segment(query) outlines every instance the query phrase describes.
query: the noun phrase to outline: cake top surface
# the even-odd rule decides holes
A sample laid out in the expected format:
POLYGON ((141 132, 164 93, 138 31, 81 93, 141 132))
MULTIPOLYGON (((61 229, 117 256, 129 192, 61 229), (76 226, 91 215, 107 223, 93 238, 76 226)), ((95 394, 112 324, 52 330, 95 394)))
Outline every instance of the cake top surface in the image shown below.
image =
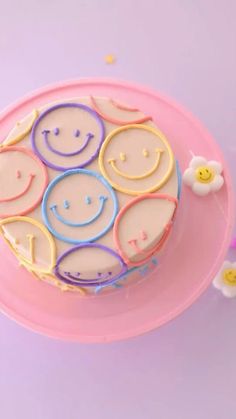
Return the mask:
POLYGON ((173 218, 177 204, 178 190, 178 177, 175 160, 169 141, 153 122, 150 115, 145 115, 139 110, 117 102, 113 99, 100 97, 78 97, 46 104, 17 122, 1 145, 0 152, 0 188, 1 192, 0 203, 1 228, 5 238, 18 258, 33 271, 55 276, 68 284, 77 285, 91 285, 111 283, 130 268, 141 265, 160 247, 173 218))

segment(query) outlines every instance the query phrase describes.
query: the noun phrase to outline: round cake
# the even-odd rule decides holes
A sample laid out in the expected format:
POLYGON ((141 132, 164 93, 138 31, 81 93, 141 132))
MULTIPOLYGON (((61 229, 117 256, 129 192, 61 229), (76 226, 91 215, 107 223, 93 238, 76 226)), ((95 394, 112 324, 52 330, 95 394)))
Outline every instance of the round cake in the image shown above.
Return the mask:
POLYGON ((180 171, 171 147, 171 142, 152 120, 152 115, 146 115, 140 110, 107 97, 73 97, 46 104, 17 121, 0 145, 0 233, 22 266, 36 277, 54 285, 64 291, 74 291, 86 295, 114 290, 142 280, 153 270, 157 268, 159 255, 170 234, 179 200, 181 181, 180 171))

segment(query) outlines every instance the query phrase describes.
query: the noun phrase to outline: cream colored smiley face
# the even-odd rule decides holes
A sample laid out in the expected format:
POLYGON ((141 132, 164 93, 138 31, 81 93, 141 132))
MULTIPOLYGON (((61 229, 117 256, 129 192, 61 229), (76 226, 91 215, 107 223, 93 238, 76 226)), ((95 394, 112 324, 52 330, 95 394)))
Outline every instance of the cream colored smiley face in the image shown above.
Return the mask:
POLYGON ((171 175, 174 165, 173 153, 167 140, 162 132, 150 126, 138 124, 134 124, 121 127, 111 132, 106 138, 102 146, 99 157, 99 163, 100 169, 103 175, 111 184, 116 189, 124 193, 131 195, 138 195, 155 191, 162 187, 167 182, 171 175))

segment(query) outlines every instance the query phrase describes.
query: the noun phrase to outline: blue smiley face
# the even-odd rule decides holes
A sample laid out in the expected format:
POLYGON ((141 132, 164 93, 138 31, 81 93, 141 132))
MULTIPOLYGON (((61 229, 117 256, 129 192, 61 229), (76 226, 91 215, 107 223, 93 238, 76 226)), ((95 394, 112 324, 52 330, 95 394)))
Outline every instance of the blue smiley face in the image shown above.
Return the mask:
POLYGON ((113 225, 118 209, 118 203, 116 195, 114 191, 105 179, 99 174, 93 171, 85 169, 75 169, 68 171, 57 177, 49 184, 44 196, 42 206, 42 214, 44 222, 52 234, 60 240, 73 244, 78 244, 86 242, 93 242, 105 234, 113 225))

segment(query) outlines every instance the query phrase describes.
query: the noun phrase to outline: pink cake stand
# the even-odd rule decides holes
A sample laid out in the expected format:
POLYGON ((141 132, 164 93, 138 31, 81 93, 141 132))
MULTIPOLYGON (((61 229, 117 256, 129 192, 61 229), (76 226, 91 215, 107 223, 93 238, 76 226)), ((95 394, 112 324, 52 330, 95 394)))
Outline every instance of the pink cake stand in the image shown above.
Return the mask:
POLYGON ((91 298, 84 298, 77 294, 60 292, 57 288, 36 280, 19 265, 2 240, 0 240, 0 307, 3 312, 21 324, 33 330, 51 337, 84 342, 105 342, 124 339, 141 334, 158 327, 174 318, 186 309, 201 295, 211 282, 223 262, 230 240, 234 216, 233 194, 231 180, 226 164, 220 150, 210 135, 195 118, 172 101, 148 89, 128 83, 113 80, 93 79, 85 79, 77 81, 71 81, 44 88, 23 99, 7 109, 0 117, 0 131, 2 140, 15 122, 33 109, 52 100, 93 94, 111 97, 139 108, 145 113, 153 116, 155 122, 170 140, 182 171, 187 167, 191 157, 190 151, 197 155, 202 155, 209 159, 215 159, 221 161, 224 167, 225 186, 217 193, 203 198, 195 196, 189 188, 183 187, 180 203, 174 227, 160 264, 155 271, 144 280, 128 288, 122 288, 106 295, 96 295, 91 298))

